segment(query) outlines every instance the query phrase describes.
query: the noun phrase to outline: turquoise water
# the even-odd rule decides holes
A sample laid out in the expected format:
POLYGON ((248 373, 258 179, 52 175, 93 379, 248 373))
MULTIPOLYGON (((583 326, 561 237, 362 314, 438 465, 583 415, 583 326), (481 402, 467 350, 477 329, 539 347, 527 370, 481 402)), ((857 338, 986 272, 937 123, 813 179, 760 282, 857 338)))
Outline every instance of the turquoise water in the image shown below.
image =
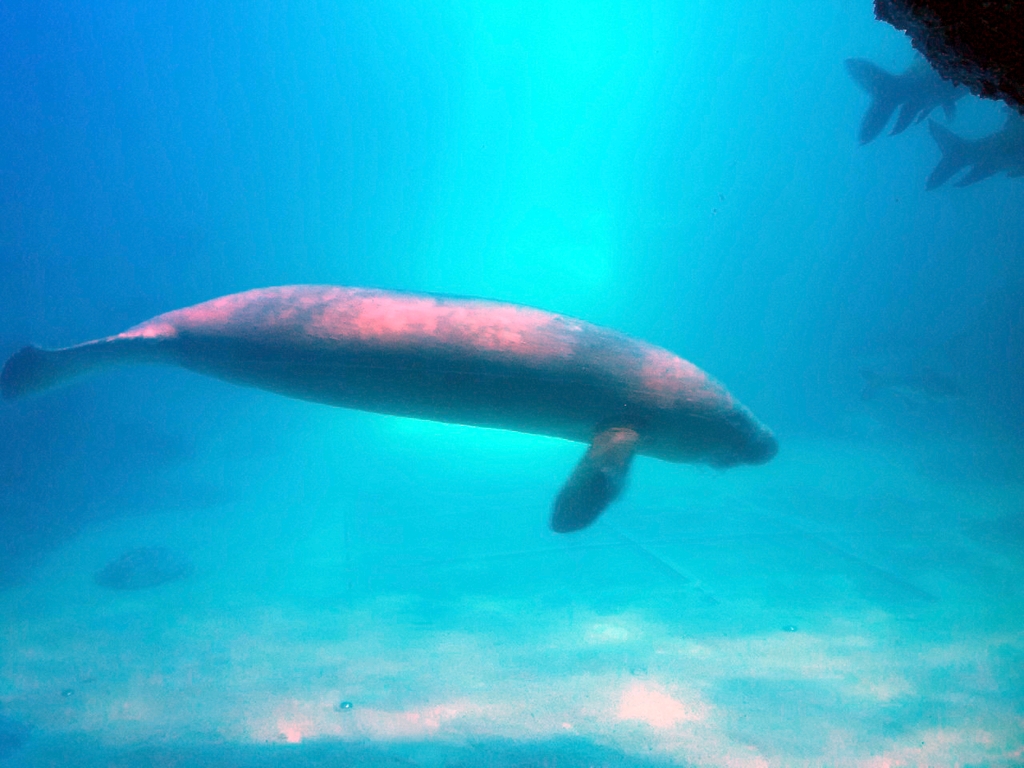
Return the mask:
MULTIPOLYGON (((219 766, 1018 766, 1024 758, 1024 474, 1022 463, 1024 183, 1001 175, 965 188, 924 186, 940 155, 924 124, 859 147, 856 133, 869 99, 848 77, 843 59, 860 56, 896 73, 914 61, 907 39, 873 19, 869 2, 547 3, 244 4, 8 3, 0 12, 0 358, 29 343, 58 347, 117 332, 158 313, 250 287, 295 283, 332 283, 497 298, 580 317, 667 347, 710 372, 778 434, 781 452, 769 465, 723 470, 637 458, 625 493, 590 530, 564 536, 547 530, 551 503, 585 446, 537 436, 394 418, 298 402, 163 367, 111 369, 37 397, 0 405, 0 766, 219 766), (160 548, 190 567, 177 579, 139 590, 107 589, 94 574, 137 548, 160 548)), ((947 127, 977 138, 1002 125, 1002 107, 967 96, 947 127)))

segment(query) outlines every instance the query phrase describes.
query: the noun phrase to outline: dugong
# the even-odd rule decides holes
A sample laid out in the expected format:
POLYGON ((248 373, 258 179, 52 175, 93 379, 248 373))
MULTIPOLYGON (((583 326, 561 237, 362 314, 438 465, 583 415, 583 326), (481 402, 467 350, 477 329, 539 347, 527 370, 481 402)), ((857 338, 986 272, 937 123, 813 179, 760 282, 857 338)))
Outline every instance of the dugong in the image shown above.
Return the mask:
POLYGON ((606 328, 558 314, 509 303, 361 288, 300 285, 251 290, 162 314, 118 334, 58 350, 24 347, 7 361, 0 376, 0 395, 9 400, 45 390, 89 370, 124 363, 163 363, 296 398, 372 412, 547 435, 586 443, 590 446, 556 498, 549 525, 558 533, 584 529, 620 494, 635 453, 673 462, 704 463, 718 467, 768 462, 777 452, 777 441, 771 432, 705 372, 669 351, 606 328))

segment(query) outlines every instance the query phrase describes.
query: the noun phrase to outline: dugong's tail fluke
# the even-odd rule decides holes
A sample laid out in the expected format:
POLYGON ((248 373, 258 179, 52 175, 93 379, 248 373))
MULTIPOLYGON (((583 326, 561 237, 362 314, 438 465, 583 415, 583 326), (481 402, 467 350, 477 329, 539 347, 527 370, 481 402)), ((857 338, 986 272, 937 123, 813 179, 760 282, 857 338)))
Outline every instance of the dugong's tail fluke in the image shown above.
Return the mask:
POLYGON ((46 350, 33 346, 26 346, 7 360, 0 375, 0 395, 7 401, 44 391, 110 361, 109 342, 99 341, 59 350, 46 350))

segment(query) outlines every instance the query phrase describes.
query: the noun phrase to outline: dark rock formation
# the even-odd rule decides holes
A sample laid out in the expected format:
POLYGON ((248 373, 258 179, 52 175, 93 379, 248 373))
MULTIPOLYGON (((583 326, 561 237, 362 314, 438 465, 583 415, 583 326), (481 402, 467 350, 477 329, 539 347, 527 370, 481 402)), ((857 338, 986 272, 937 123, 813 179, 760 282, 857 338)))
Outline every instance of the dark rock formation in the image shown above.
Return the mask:
POLYGON ((875 0, 875 13, 877 18, 907 32, 915 48, 923 54, 941 75, 955 83, 967 85, 973 93, 983 97, 1001 99, 1024 115, 1024 4, 1018 0, 875 0))

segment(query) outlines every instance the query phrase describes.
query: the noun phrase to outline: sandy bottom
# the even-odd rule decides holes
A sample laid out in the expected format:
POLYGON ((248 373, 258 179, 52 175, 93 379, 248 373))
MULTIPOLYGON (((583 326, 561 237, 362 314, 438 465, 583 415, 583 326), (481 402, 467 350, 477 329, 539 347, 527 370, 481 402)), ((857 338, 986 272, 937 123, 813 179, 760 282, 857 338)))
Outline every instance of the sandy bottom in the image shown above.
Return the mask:
POLYGON ((495 444, 492 432, 406 425, 393 419, 359 455, 308 429, 282 452, 243 461, 211 451, 179 471, 244 477, 216 509, 177 508, 103 521, 59 548, 21 584, 0 592, 0 766, 367 765, 408 766, 1018 766, 1024 764, 1024 486, 920 446, 790 440, 773 465, 723 473, 640 460, 627 495, 592 530, 558 537, 544 527, 551 498, 582 449, 575 445, 519 437, 495 444), (166 546, 195 564, 191 576, 151 589, 115 592, 93 583, 93 574, 127 549, 166 546))

